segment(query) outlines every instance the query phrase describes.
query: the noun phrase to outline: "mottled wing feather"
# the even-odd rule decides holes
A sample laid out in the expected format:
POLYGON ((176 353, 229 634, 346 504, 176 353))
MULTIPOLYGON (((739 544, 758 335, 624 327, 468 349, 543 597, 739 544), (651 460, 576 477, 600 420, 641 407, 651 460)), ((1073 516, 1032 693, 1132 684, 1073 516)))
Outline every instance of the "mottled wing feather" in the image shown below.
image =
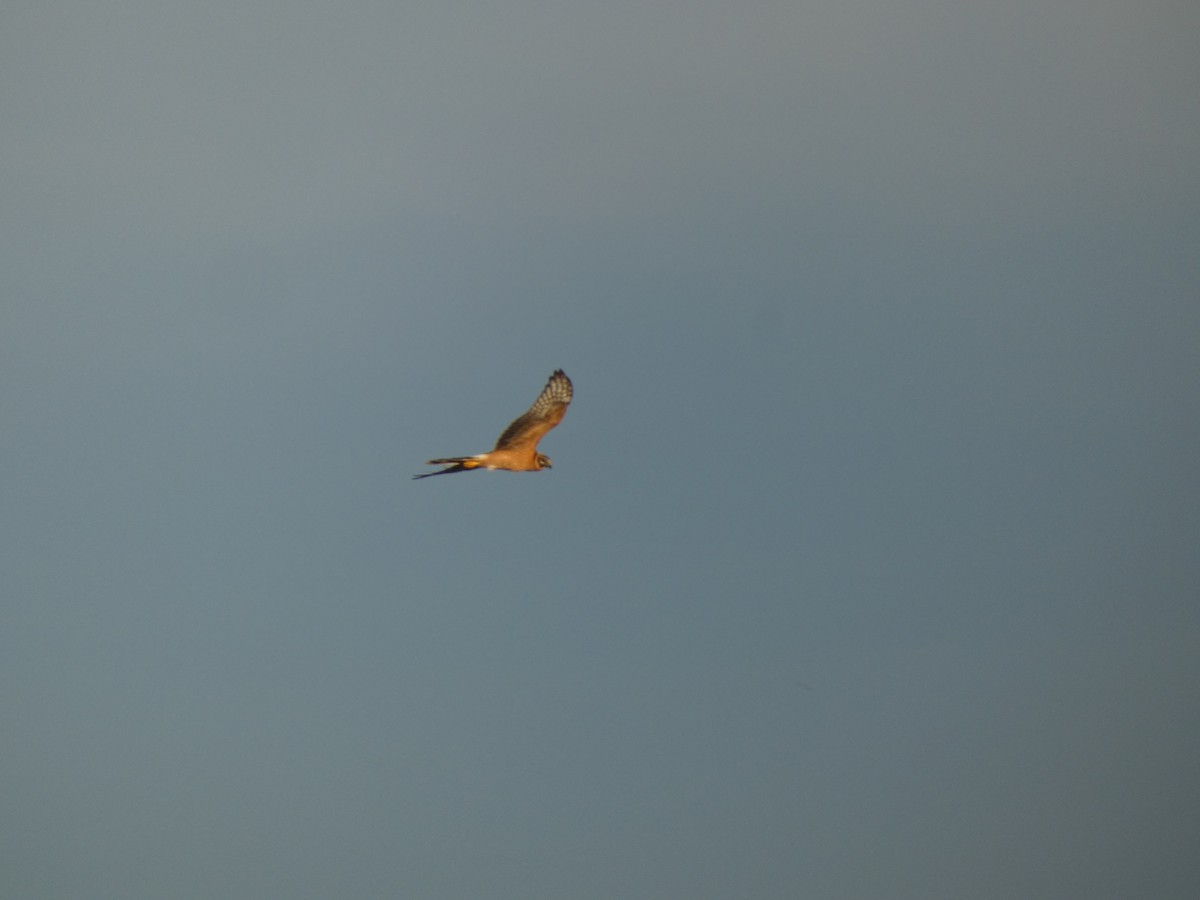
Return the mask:
POLYGON ((554 372, 540 395, 531 407, 506 428, 497 441, 493 451, 527 447, 533 449, 543 436, 561 421, 572 398, 573 392, 571 381, 561 369, 554 372))

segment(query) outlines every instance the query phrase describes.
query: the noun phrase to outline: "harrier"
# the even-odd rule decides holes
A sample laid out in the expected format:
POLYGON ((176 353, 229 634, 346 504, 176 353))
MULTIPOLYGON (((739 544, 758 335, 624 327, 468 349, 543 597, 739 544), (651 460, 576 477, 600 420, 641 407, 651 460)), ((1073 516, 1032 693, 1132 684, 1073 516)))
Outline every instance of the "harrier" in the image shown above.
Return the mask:
POLYGON ((561 421, 573 396, 572 382, 560 368, 552 374, 540 395, 530 408, 508 426, 500 436, 491 452, 468 457, 429 459, 428 465, 448 465, 445 469, 414 476, 416 479, 483 468, 516 471, 536 471, 553 466, 550 458, 536 451, 537 444, 544 435, 561 421))

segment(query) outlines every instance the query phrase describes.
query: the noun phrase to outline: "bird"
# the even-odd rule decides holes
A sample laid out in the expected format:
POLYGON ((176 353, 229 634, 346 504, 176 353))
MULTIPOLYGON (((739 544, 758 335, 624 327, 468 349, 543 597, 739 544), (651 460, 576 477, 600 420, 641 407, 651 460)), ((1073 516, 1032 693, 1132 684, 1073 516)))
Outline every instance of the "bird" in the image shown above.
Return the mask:
POLYGON ((538 397, 529 409, 506 427, 491 451, 473 456, 430 459, 427 464, 448 466, 440 470, 413 476, 414 480, 438 475, 455 473, 483 468, 513 471, 536 471, 552 468, 550 457, 536 451, 537 445, 541 438, 562 420, 573 395, 573 384, 562 369, 555 369, 538 397))

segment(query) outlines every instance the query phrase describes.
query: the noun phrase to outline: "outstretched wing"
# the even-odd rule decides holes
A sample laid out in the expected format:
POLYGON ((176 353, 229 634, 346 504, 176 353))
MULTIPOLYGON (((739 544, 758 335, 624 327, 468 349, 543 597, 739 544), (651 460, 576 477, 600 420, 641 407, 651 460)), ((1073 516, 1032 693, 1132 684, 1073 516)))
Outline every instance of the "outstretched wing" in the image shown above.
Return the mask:
POLYGON ((544 435, 561 421, 573 396, 572 382, 560 368, 553 373, 544 389, 529 410, 512 422, 500 436, 493 450, 508 450, 516 448, 533 449, 544 435))

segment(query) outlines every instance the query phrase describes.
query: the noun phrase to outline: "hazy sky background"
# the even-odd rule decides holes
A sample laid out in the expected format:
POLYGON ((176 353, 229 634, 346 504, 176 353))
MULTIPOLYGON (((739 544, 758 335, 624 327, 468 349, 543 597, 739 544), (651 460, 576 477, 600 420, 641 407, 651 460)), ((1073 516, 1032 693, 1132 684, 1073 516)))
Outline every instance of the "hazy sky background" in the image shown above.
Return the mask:
POLYGON ((0 895, 16 898, 546 898, 1190 898, 1200 890, 1200 5, 1182 0, 711 2, 38 2, 10 2, 0 14, 0 238, 0 895), (573 408, 544 444, 553 472, 468 474, 413 483, 428 457, 484 451, 559 366, 575 380, 573 408))

